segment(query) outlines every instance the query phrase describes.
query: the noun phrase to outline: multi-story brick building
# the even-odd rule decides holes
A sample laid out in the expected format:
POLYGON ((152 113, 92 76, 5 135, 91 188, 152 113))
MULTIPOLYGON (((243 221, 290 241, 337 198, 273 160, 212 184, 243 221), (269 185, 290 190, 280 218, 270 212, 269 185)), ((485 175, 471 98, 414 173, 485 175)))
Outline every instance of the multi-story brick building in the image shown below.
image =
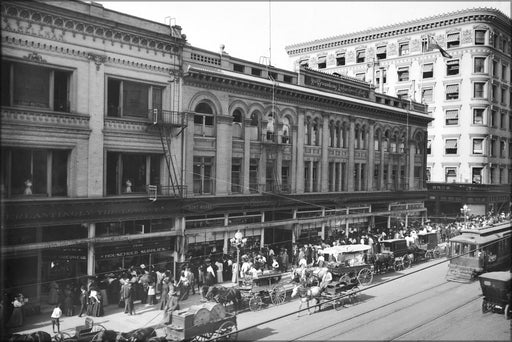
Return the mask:
POLYGON ((297 67, 304 64, 327 73, 354 76, 375 86, 377 92, 390 95, 410 97, 428 105, 428 112, 434 119, 428 129, 427 170, 433 212, 457 212, 463 203, 467 203, 476 215, 491 209, 499 210, 510 205, 510 185, 512 181, 512 124, 511 99, 511 19, 496 9, 475 8, 410 21, 373 29, 288 46, 286 50, 297 67), (428 41, 429 35, 451 56, 445 59, 428 41))
POLYGON ((96 4, 77 1, 55 2, 2 2, 2 205, 2 288, 17 289, 36 300, 44 297, 50 281, 99 274, 143 263, 170 267, 188 257, 232 252, 229 240, 239 229, 249 240, 247 248, 267 246, 291 248, 291 243, 310 242, 342 234, 365 232, 374 225, 391 226, 398 220, 424 219, 426 149, 428 116, 425 105, 378 93, 368 84, 350 77, 334 76, 303 68, 293 72, 235 58, 224 52, 212 52, 188 45, 179 26, 159 24, 106 9, 96 4))

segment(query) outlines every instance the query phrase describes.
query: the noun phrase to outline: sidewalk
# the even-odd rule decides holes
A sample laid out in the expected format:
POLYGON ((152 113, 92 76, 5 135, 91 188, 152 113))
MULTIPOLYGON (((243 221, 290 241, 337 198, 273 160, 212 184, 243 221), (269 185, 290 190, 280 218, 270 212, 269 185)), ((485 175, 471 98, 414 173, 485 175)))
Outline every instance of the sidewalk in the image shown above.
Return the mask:
MULTIPOLYGON (((105 329, 126 332, 139 328, 158 325, 163 320, 163 310, 159 310, 159 304, 151 305, 141 304, 140 301, 135 301, 135 315, 124 314, 124 308, 119 308, 117 304, 111 304, 104 307, 104 315, 100 317, 91 317, 95 324, 102 325, 105 329)), ((10 333, 24 334, 39 331, 43 331, 48 333, 54 337, 50 317, 52 309, 50 305, 41 307, 41 313, 33 316, 26 317, 23 326, 18 328, 12 329, 10 333)), ((60 331, 71 336, 75 336, 77 326, 84 325, 86 316, 80 317, 76 316, 63 316, 60 320, 60 331)), ((196 288, 196 293, 193 295, 191 290, 188 299, 179 302, 181 309, 195 305, 202 304, 201 297, 196 288)), ((235 285, 231 282, 225 282, 219 285, 226 287, 231 287, 235 285)))

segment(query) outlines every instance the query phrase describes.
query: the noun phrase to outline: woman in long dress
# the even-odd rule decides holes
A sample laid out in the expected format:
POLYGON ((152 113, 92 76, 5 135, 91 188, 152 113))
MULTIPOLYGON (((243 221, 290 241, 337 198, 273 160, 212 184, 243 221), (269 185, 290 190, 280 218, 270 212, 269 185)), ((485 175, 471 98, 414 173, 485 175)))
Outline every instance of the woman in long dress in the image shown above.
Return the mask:
POLYGON ((160 309, 161 310, 165 310, 167 303, 169 299, 168 297, 170 288, 169 283, 169 279, 170 278, 166 277, 162 280, 161 290, 160 309))
POLYGON ((57 282, 53 281, 50 283, 50 287, 48 297, 48 304, 52 305, 56 305, 59 301, 59 286, 57 282))
POLYGON ((7 327, 13 328, 20 327, 23 325, 23 319, 24 321, 23 312, 24 299, 22 294, 17 295, 12 303, 13 305, 13 311, 11 316, 7 324, 7 327))

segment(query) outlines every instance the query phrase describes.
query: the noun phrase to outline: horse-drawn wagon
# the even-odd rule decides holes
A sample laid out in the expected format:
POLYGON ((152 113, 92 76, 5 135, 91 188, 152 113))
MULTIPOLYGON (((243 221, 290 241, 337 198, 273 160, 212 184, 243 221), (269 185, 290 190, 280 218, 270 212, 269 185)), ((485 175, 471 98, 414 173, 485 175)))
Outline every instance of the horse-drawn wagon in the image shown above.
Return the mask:
POLYGON ((429 232, 421 232, 417 234, 418 239, 416 243, 411 246, 411 250, 414 256, 414 260, 425 260, 437 258, 441 257, 441 248, 439 244, 439 233, 436 231, 429 232))
POLYGON ((510 303, 511 305, 512 273, 508 271, 497 271, 495 272, 488 272, 479 276, 480 285, 484 296, 482 304, 482 312, 485 313, 490 311, 497 312, 501 312, 505 314, 506 319, 510 319, 512 313, 510 303))
POLYGON ((387 240, 383 240, 379 242, 380 246, 380 252, 372 256, 372 260, 375 267, 375 272, 380 272, 387 271, 388 268, 392 267, 396 271, 402 270, 410 267, 412 262, 411 258, 409 257, 410 251, 407 245, 407 241, 404 239, 389 239, 387 240))
POLYGON ((255 277, 253 276, 245 275, 241 286, 237 287, 241 291, 242 301, 247 302, 251 311, 255 311, 259 310, 264 306, 270 303, 277 305, 282 304, 286 298, 286 292, 287 290, 284 285, 280 282, 284 273, 273 271, 265 271, 255 277))
POLYGON ((373 266, 367 263, 370 246, 358 244, 352 245, 345 245, 329 247, 319 251, 319 253, 323 254, 326 261, 326 266, 333 276, 333 280, 347 284, 356 283, 365 286, 371 284, 373 277, 373 266))

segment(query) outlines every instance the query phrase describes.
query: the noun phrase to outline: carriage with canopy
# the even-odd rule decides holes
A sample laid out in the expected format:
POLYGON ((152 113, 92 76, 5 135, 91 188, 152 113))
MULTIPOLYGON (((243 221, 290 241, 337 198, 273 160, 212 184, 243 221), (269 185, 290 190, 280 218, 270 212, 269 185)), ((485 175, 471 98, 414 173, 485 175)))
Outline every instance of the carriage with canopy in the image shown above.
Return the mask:
POLYGON ((359 284, 365 286, 370 285, 373 279, 373 267, 367 263, 368 257, 368 251, 372 248, 368 245, 354 244, 352 245, 344 245, 325 248, 319 251, 319 253, 324 255, 327 269, 332 273, 334 282, 335 281, 347 284, 359 284))
POLYGON ((252 311, 256 311, 269 304, 278 305, 282 304, 286 298, 287 290, 281 281, 283 275, 288 275, 288 273, 284 273, 271 270, 266 270, 254 276, 246 274, 238 288, 241 293, 243 301, 248 303, 249 309, 252 311))

